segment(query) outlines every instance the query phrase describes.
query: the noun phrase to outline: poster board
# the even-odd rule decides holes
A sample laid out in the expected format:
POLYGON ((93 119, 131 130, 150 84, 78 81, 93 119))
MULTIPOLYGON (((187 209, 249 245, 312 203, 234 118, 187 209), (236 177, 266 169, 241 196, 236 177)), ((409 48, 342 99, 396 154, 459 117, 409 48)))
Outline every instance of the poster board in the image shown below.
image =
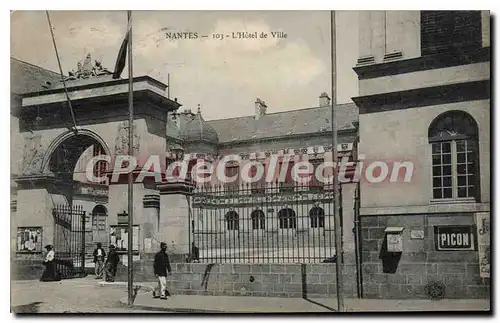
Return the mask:
POLYGON ((480 278, 490 278, 490 213, 477 213, 476 216, 477 229, 479 262, 480 272, 480 278))
MULTIPOLYGON (((110 244, 116 245, 116 252, 126 252, 128 249, 128 226, 124 225, 116 225, 114 226, 110 226, 110 244)), ((133 250, 131 251, 138 252, 139 250, 139 226, 133 226, 133 250)))

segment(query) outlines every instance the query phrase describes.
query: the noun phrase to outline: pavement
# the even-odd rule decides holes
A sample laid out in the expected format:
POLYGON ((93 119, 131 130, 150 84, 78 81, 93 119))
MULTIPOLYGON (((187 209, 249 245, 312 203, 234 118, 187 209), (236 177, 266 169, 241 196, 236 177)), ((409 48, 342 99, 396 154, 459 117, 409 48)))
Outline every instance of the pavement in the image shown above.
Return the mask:
MULTIPOLYGON (((258 297, 240 296, 213 296, 191 295, 173 295, 166 300, 152 298, 153 283, 142 284, 142 288, 136 297, 132 308, 147 310, 175 312, 180 313, 280 313, 337 312, 337 298, 313 298, 309 299, 297 298, 258 297)), ((403 300, 381 299, 344 299, 345 312, 404 312, 441 311, 490 311, 490 299, 446 299, 434 301, 430 300, 403 300)), ((123 304, 127 304, 128 298, 124 297, 120 300, 123 304)), ((125 285, 125 283, 113 283, 125 285)))
POLYGON ((63 280, 59 282, 41 282, 37 280, 11 281, 11 312, 17 314, 50 313, 150 313, 155 311, 143 309, 129 308, 123 305, 120 301, 121 298, 127 295, 127 289, 122 286, 101 286, 94 276, 89 276, 85 278, 63 280))
MULTIPOLYGON (((153 299, 151 294, 155 283, 136 283, 137 294, 132 308, 127 306, 127 286, 125 282, 107 283, 100 280, 95 280, 93 276, 83 278, 64 280, 59 282, 19 281, 11 281, 11 312, 16 313, 190 313, 301 313, 337 312, 337 300, 333 298, 316 298, 312 299, 234 296, 173 295, 167 300, 153 299)), ((490 300, 484 299, 446 299, 437 301, 425 300, 348 299, 344 300, 346 312, 400 312, 443 311, 490 311, 490 300)))

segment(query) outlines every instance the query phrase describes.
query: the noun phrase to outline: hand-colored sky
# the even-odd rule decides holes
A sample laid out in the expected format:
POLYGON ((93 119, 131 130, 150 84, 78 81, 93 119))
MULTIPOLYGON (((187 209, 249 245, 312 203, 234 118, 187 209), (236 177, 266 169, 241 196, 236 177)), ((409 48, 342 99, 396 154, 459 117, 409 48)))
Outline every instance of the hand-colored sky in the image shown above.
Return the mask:
MULTIPOLYGON (((176 97, 182 105, 195 111, 198 102, 206 119, 235 117, 254 114, 254 102, 257 97, 267 102, 269 113, 317 106, 320 92, 331 93, 330 56, 330 11, 133 11, 133 35, 134 75, 149 75, 165 83, 170 72, 171 97, 176 97), (213 33, 229 33, 234 31, 265 32, 269 34, 268 39, 226 40, 217 40, 210 38, 213 33), (189 31, 210 37, 193 40, 166 40, 165 31, 189 31), (270 31, 283 31, 289 36, 285 39, 275 39, 270 36, 270 31)), ((118 51, 126 30, 127 17, 125 11, 54 11, 50 14, 64 73, 75 68, 78 61, 82 61, 87 53, 91 53, 93 59, 100 59, 105 68, 113 69, 118 51)), ((45 12, 41 11, 16 11, 11 16, 11 56, 59 72, 45 12)), ((352 69, 358 56, 358 13, 351 11, 341 11, 336 14, 337 38, 337 103, 350 102, 350 98, 357 95, 357 78, 352 69)), ((128 77, 126 68, 121 77, 128 77)))

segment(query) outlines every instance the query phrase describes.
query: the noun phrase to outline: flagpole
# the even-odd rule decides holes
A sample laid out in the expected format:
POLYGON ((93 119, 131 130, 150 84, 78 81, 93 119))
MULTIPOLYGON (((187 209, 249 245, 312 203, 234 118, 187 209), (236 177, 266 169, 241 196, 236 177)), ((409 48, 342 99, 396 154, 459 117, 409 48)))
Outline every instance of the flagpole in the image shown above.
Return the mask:
POLYGON ((337 148, 338 142, 336 116, 336 85, 337 81, 336 62, 336 36, 335 15, 335 11, 331 11, 331 84, 332 88, 331 109, 332 147, 332 160, 335 166, 333 180, 334 204, 334 220, 335 240, 336 262, 336 282, 337 296, 338 312, 344 312, 343 289, 342 264, 343 257, 341 248, 342 244, 342 236, 340 220, 340 197, 338 175, 339 166, 337 168, 338 158, 337 148))
MULTIPOLYGON (((128 174, 128 305, 131 306, 134 300, 133 289, 133 214, 133 171, 128 174)), ((128 66, 129 88, 128 104, 129 104, 128 141, 129 142, 128 149, 128 155, 133 157, 133 127, 134 119, 133 112, 134 114, 133 105, 133 70, 132 47, 132 14, 130 10, 127 11, 128 23, 127 27, 128 39, 128 66)))

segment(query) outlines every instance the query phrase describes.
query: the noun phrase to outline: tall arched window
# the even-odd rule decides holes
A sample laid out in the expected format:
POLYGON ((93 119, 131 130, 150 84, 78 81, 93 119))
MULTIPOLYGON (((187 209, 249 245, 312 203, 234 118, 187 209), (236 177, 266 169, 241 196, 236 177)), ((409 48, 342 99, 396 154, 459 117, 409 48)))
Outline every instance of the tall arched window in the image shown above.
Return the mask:
POLYGON ((239 216, 237 212, 233 211, 228 211, 225 216, 226 222, 226 226, 227 230, 231 231, 235 231, 239 230, 239 216))
POLYGON ((433 199, 440 199, 473 198, 478 198, 479 177, 478 138, 478 129, 477 124, 473 118, 468 114, 462 111, 449 111, 438 116, 431 124, 428 131, 428 138, 432 148, 432 173, 433 199))
POLYGON ((279 228, 282 229, 296 228, 296 223, 297 225, 296 218, 296 214, 292 209, 288 208, 283 208, 285 209, 281 209, 278 213, 279 224, 279 228))
POLYGON ((265 215, 263 211, 261 210, 254 210, 251 214, 252 225, 252 229, 255 230, 261 229, 265 229, 265 215))
POLYGON ((310 221, 311 228, 322 228, 324 227, 324 223, 325 217, 324 211, 321 207, 315 206, 309 211, 310 221))

